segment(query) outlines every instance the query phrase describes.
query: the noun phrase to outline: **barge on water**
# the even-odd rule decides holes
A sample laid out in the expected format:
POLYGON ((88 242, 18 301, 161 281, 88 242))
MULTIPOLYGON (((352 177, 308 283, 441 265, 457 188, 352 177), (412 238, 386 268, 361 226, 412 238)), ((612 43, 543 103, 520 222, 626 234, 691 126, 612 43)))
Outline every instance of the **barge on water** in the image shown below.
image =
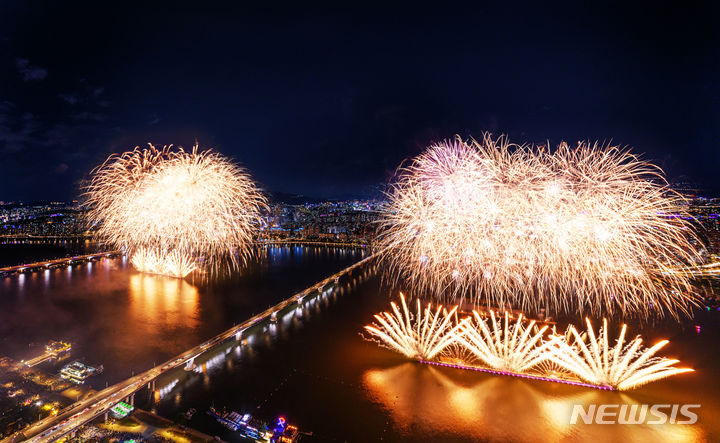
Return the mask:
POLYGON ((282 443, 294 443, 298 441, 301 436, 297 427, 287 423, 284 417, 278 417, 273 427, 268 426, 268 423, 254 418, 249 414, 241 414, 235 411, 219 413, 212 407, 206 413, 214 418, 225 427, 233 432, 237 432, 244 437, 259 442, 282 443))

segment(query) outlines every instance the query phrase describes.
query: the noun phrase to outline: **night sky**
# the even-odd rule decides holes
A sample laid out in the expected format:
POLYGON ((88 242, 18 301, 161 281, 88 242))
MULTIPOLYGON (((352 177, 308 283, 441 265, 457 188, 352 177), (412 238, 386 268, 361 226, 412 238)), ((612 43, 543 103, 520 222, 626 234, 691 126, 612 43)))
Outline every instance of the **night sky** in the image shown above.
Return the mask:
POLYGON ((433 9, 415 5, 350 8, 337 6, 311 8, 306 2, 268 2, 268 9, 250 9, 244 5, 210 7, 211 2, 169 2, 162 6, 133 5, 127 2, 63 2, 3 1, 0 10, 0 201, 75 199, 82 178, 108 155, 148 143, 210 146, 246 166, 265 190, 326 198, 372 195, 382 188, 401 161, 422 151, 429 143, 459 134, 480 136, 483 131, 509 134, 512 141, 538 143, 600 139, 628 146, 664 167, 672 179, 691 178, 711 194, 720 195, 720 38, 720 15, 708 5, 675 2, 668 8, 659 2, 633 6, 561 6, 541 1, 534 7, 519 5, 456 7, 438 1, 433 9))

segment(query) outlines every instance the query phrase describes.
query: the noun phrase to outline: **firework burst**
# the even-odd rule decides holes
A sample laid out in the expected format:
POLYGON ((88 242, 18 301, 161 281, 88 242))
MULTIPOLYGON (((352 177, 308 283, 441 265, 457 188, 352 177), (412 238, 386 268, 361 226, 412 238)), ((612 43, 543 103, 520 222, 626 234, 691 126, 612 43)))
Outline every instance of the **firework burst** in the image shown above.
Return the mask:
POLYGON ((679 360, 654 356, 658 351, 668 344, 669 340, 662 340, 650 348, 642 347, 643 339, 637 336, 629 342, 625 341, 627 327, 623 324, 619 337, 612 347, 609 343, 607 321, 603 319, 603 326, 596 336, 590 320, 586 319, 587 331, 581 334, 573 325, 569 326, 563 340, 555 340, 548 354, 548 359, 582 379, 593 384, 607 385, 619 390, 625 390, 635 388, 647 383, 674 375, 694 371, 689 368, 678 368, 674 366, 679 360))
POLYGON ((174 276, 172 277, 184 278, 192 272, 198 269, 196 262, 189 256, 181 253, 175 250, 168 252, 150 249, 142 247, 135 252, 131 258, 131 263, 139 270, 143 272, 174 276))
POLYGON ((644 315, 654 312, 677 314, 688 310, 694 298, 687 274, 673 271, 679 266, 693 266, 698 260, 695 237, 688 222, 677 216, 683 199, 668 189, 661 170, 620 148, 580 142, 574 149, 562 143, 553 153, 540 147, 512 145, 504 138, 492 139, 488 134, 481 140, 446 142, 433 146, 399 170, 397 179, 388 192, 389 202, 380 225, 379 242, 391 279, 404 281, 417 292, 454 300, 469 297, 473 302, 501 306, 510 304, 529 311, 548 306, 555 311, 619 312, 644 315))
POLYGON ((675 367, 679 360, 655 356, 669 341, 663 340, 649 348, 643 347, 639 336, 626 343, 625 338, 627 327, 623 325, 620 336, 612 347, 609 342, 607 320, 603 320, 603 327, 597 335, 588 319, 586 332, 581 333, 573 324, 567 327, 565 334, 558 334, 547 326, 537 327, 535 320, 527 320, 521 314, 513 320, 507 312, 500 321, 492 310, 488 318, 473 310, 472 317, 458 319, 457 306, 448 311, 439 306, 434 312, 429 304, 423 312, 418 301, 415 316, 408 309, 405 299, 401 294, 402 311, 392 302, 393 315, 387 312, 374 316, 378 323, 364 327, 371 335, 369 339, 408 357, 426 362, 443 364, 450 362, 453 366, 517 376, 528 376, 538 379, 618 390, 629 390, 670 376, 693 371, 689 368, 675 367))
POLYGON ((171 146, 158 149, 151 145, 148 149, 137 149, 118 155, 113 155, 102 165, 94 170, 85 194, 89 222, 100 237, 114 246, 127 249, 133 256, 132 261, 140 270, 183 277, 196 268, 198 260, 213 270, 221 263, 239 264, 247 259, 255 230, 260 220, 260 210, 266 206, 265 199, 245 171, 217 153, 208 150, 199 152, 197 145, 189 152, 171 146))
POLYGON ((482 317, 477 311, 473 311, 474 322, 464 322, 461 328, 461 333, 456 336, 456 341, 468 350, 487 367, 498 370, 519 373, 527 372, 541 363, 546 359, 548 343, 544 342, 543 338, 548 326, 536 327, 535 321, 531 321, 526 325, 522 315, 518 315, 514 322, 510 319, 510 314, 506 312, 503 319, 499 322, 494 311, 490 311, 490 321, 482 317))
POLYGON ((432 359, 455 341, 455 334, 461 325, 453 321, 457 306, 449 312, 439 305, 434 312, 430 303, 423 311, 419 300, 417 300, 416 313, 412 314, 408 308, 404 295, 401 294, 402 313, 395 302, 390 302, 393 313, 385 312, 375 315, 376 324, 364 327, 372 340, 392 350, 399 352, 409 358, 424 359, 432 359))

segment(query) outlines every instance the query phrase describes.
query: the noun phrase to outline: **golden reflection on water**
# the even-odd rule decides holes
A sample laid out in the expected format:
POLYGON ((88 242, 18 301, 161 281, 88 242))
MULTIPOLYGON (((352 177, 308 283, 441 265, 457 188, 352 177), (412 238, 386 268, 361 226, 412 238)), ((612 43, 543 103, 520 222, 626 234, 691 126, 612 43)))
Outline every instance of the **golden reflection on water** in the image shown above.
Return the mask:
POLYGON ((199 297, 197 288, 182 279, 138 273, 130 276, 130 315, 136 327, 147 329, 149 333, 181 327, 186 328, 193 328, 198 325, 199 297))
POLYGON ((652 441, 685 442, 704 441, 703 430, 697 425, 679 425, 675 424, 657 425, 625 425, 569 424, 573 405, 606 404, 643 404, 630 395, 545 382, 529 382, 518 378, 494 376, 429 366, 410 361, 390 368, 369 370, 363 374, 363 383, 372 399, 386 408, 400 434, 416 434, 422 432, 461 435, 471 439, 525 441, 622 441, 645 442, 652 441))

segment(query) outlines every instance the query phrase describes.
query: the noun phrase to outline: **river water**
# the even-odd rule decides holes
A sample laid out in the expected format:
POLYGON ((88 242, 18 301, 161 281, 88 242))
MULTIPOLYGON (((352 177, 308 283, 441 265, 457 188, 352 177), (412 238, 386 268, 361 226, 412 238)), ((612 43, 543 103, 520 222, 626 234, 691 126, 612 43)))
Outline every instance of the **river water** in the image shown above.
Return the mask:
MULTIPOLYGON (((179 369, 158 380, 155 393, 138 393, 136 403, 174 420, 191 407, 198 411, 187 425, 229 441, 241 441, 204 412, 211 407, 249 413, 269 421, 280 414, 309 434, 302 441, 718 441, 720 437, 719 330, 717 312, 701 312, 692 320, 635 327, 651 342, 660 337, 671 339, 667 352, 697 370, 625 393, 621 393, 423 365, 409 361, 364 339, 359 335, 374 313, 387 308, 391 291, 367 268, 280 318, 276 325, 260 325, 245 342, 230 341, 197 358, 195 370, 179 369), (570 425, 570 412, 574 404, 699 404, 697 425, 570 425)), ((73 358, 105 365, 105 373, 87 381, 97 389, 165 360, 364 257, 360 249, 291 246, 263 249, 258 259, 239 275, 210 282, 175 279, 139 274, 121 259, 0 279, 0 354, 19 359, 29 357, 50 339, 64 339, 73 343, 73 358)))

